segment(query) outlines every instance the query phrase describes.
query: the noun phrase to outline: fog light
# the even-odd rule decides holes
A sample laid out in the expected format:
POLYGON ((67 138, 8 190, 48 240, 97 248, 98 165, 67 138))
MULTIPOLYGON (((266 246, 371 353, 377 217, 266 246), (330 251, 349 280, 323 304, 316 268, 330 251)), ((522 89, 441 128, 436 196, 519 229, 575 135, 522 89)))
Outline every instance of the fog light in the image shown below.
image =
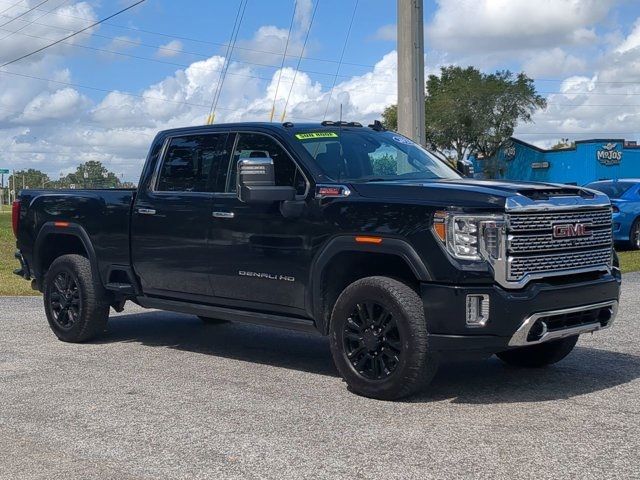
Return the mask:
POLYGON ((482 294, 478 295, 467 295, 466 300, 466 323, 468 326, 479 327, 485 326, 489 319, 490 303, 489 295, 482 294))

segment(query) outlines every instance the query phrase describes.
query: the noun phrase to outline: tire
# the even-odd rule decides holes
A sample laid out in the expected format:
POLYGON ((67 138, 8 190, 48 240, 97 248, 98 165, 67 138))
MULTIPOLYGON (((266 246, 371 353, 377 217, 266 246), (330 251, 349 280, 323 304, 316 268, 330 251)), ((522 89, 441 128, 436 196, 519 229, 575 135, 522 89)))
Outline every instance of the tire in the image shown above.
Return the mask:
POLYGON ((226 320, 224 320, 215 318, 200 316, 197 317, 205 324, 210 325, 217 325, 221 324, 230 323, 226 320))
POLYGON ((102 289, 98 279, 94 278, 89 260, 81 255, 65 255, 56 259, 49 268, 44 281, 44 302, 46 315, 51 329, 60 340, 67 342, 78 343, 87 341, 94 338, 105 330, 108 319, 110 306, 107 295, 102 289))
POLYGON ((362 396, 384 400, 396 400, 410 395, 426 387, 436 373, 438 366, 438 358, 429 348, 423 303, 417 293, 406 284, 388 277, 367 277, 352 283, 340 295, 333 309, 330 325, 330 344, 332 356, 336 367, 352 392, 362 396))
POLYGON ((538 368, 550 365, 559 362, 571 353, 578 340, 578 335, 527 347, 523 347, 505 351, 497 354, 497 357, 506 363, 513 366, 529 368, 538 368))
POLYGON ((640 218, 637 218, 633 224, 630 231, 629 246, 630 250, 640 250, 640 218))

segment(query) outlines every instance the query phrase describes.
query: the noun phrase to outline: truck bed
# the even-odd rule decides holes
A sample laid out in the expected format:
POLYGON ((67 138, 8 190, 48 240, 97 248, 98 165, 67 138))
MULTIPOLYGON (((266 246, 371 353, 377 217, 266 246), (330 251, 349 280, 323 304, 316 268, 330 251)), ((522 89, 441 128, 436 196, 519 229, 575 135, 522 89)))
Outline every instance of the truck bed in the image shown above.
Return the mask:
POLYGON ((44 226, 61 222, 81 226, 87 234, 94 249, 99 271, 104 281, 109 266, 115 264, 130 265, 129 230, 132 203, 135 196, 135 189, 66 190, 34 190, 22 190, 20 197, 26 215, 20 221, 21 241, 18 247, 31 261, 38 236, 44 226))

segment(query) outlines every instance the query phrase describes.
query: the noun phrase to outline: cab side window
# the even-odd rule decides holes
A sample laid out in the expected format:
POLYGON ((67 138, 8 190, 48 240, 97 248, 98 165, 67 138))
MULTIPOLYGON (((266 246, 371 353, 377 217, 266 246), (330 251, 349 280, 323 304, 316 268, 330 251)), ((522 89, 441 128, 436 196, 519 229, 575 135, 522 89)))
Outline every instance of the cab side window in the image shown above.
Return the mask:
POLYGON ((228 134, 217 134, 190 135, 172 138, 165 154, 159 175, 156 191, 209 192, 224 192, 226 184, 229 158, 229 152, 226 147, 228 134))
POLYGON ((270 137, 262 134, 246 133, 240 133, 232 159, 231 172, 228 189, 229 192, 236 192, 236 188, 237 164, 239 160, 247 158, 270 158, 274 161, 275 181, 277 186, 295 186, 297 195, 304 195, 306 188, 306 182, 302 174, 293 161, 280 145, 270 137))

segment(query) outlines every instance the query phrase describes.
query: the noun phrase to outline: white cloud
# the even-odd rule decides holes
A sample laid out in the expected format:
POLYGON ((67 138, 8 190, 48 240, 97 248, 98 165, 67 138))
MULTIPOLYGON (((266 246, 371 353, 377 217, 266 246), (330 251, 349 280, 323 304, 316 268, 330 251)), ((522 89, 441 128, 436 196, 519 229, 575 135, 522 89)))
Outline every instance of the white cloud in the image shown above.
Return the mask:
POLYGON ((397 41, 397 24, 388 24, 382 26, 377 29, 373 36, 374 39, 386 41, 397 41))
POLYGON ((166 44, 159 47, 156 53, 156 57, 173 57, 177 56, 182 53, 183 47, 183 43, 178 40, 172 40, 166 44))
POLYGON ((452 52, 465 52, 510 51, 522 49, 547 48, 571 44, 582 44, 597 40, 596 35, 592 28, 595 23, 605 18, 615 0, 437 0, 438 6, 432 24, 425 28, 429 41, 437 48, 452 52))
POLYGON ((640 47, 640 18, 636 20, 633 29, 627 37, 616 47, 615 51, 619 53, 624 53, 637 48, 640 47))
MULTIPOLYGON (((84 2, 63 6, 48 14, 46 18, 46 25, 39 21, 32 24, 28 24, 38 18, 43 14, 36 10, 8 24, 0 29, 0 64, 9 61, 47 45, 53 41, 87 26, 88 23, 97 19, 96 15, 90 4, 84 2)), ((74 48, 70 45, 79 42, 82 38, 85 42, 87 35, 74 37, 43 52, 22 60, 19 64, 23 65, 40 61, 46 56, 70 52, 74 48)), ((22 4, 24 8, 37 6, 37 0, 30 0, 22 4)))
POLYGON ((583 59, 577 57, 566 52, 560 48, 553 48, 553 49, 536 52, 529 56, 523 65, 522 70, 526 72, 530 77, 540 77, 549 76, 553 78, 564 75, 584 72, 587 67, 587 62, 583 59))
POLYGON ((63 88, 52 93, 46 92, 42 92, 29 102, 24 109, 24 112, 18 121, 22 122, 38 122, 44 120, 59 120, 66 119, 78 114, 90 104, 88 99, 72 88, 63 88))

